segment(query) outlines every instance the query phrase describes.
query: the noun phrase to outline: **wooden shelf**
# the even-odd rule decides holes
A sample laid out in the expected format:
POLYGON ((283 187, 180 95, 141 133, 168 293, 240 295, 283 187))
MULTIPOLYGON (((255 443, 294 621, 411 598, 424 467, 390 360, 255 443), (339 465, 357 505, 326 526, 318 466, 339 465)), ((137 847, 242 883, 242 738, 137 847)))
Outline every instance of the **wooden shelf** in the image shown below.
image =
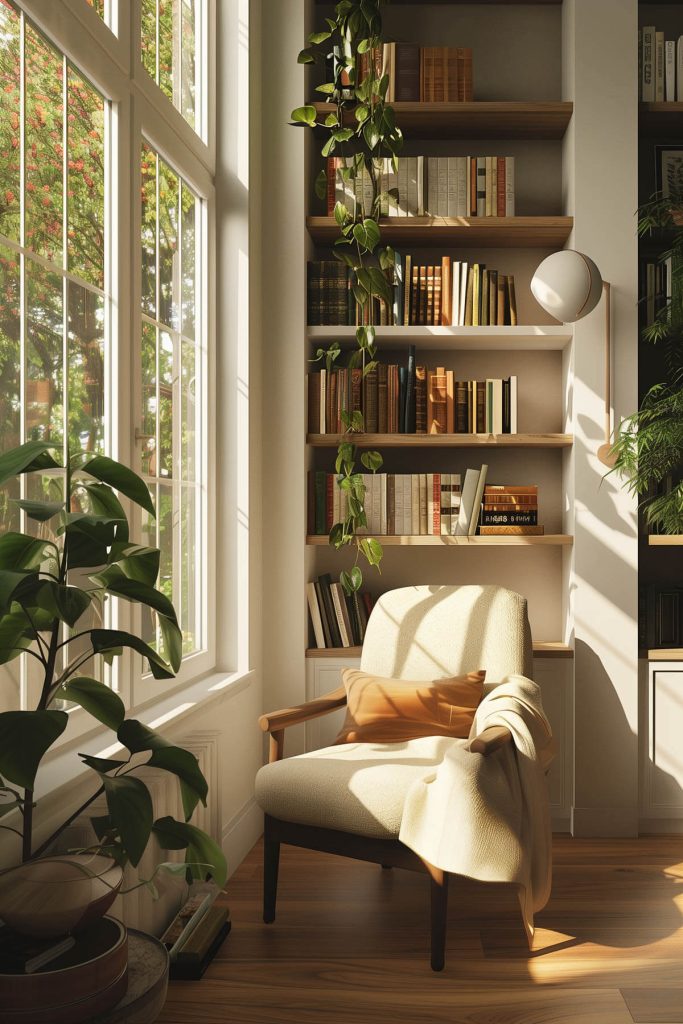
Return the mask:
MULTIPOLYGON (((408 246, 432 247, 445 244, 451 247, 542 248, 561 248, 567 240, 573 228, 573 218, 564 216, 541 216, 521 217, 475 217, 471 218, 415 217, 394 217, 381 219, 380 224, 383 241, 408 246)), ((313 241, 320 244, 330 244, 340 235, 339 228, 333 217, 307 217, 307 228, 313 241)))
POLYGON ((683 102, 648 102, 639 104, 639 129, 642 136, 649 137, 677 137, 683 134, 683 102))
MULTIPOLYGON (((377 535, 377 539, 383 547, 396 546, 467 546, 471 547, 488 546, 514 546, 518 547, 535 546, 571 546, 574 539, 568 534, 547 534, 539 536, 496 535, 474 536, 413 536, 377 535)), ((313 546, 329 546, 328 535, 307 535, 306 544, 313 546)))
MULTIPOLYGON (((558 658, 565 659, 574 657, 573 649, 568 645, 559 642, 533 641, 533 648, 534 656, 544 658, 558 658)), ((323 649, 313 648, 308 648, 305 653, 307 658, 360 658, 363 647, 357 646, 347 648, 327 648, 323 649)))
POLYGON ((647 659, 650 661, 679 661, 683 660, 683 649, 679 648, 672 648, 670 649, 649 649, 647 652, 647 659))
MULTIPOLYGON (((524 326, 476 327, 406 326, 376 327, 376 340, 386 347, 400 349, 419 342, 419 348, 424 349, 450 351, 456 350, 525 351, 556 351, 564 349, 571 341, 573 336, 572 328, 563 325, 539 326, 524 326)), ((355 327, 316 326, 306 328, 309 342, 338 341, 343 348, 352 348, 356 346, 355 327)))
MULTIPOLYGON (((390 104, 395 111, 397 123, 409 138, 530 139, 562 139, 573 113, 573 104, 569 102, 476 101, 472 102, 396 102, 390 104)), ((314 102, 321 121, 335 106, 324 102, 314 102)), ((351 110, 347 115, 349 125, 356 123, 351 110)))
POLYGON ((343 440, 351 442, 359 447, 404 448, 421 448, 432 447, 436 448, 485 447, 516 448, 563 448, 572 447, 574 435, 553 433, 537 434, 382 434, 366 433, 349 435, 331 434, 307 434, 307 442, 311 447, 336 448, 343 440))
POLYGON ((648 535, 648 544, 651 546, 683 546, 683 534, 676 535, 648 535))

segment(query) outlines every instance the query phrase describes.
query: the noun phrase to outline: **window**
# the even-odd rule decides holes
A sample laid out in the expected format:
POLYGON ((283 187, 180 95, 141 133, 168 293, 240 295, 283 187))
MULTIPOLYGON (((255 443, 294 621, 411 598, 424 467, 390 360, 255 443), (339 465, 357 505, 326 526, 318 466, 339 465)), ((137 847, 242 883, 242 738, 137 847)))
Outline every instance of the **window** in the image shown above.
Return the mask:
MULTIPOLYGON (((0 0, 0 451, 30 439, 48 439, 64 448, 103 452, 131 465, 148 482, 158 517, 132 523, 134 535, 162 550, 160 587, 175 604, 183 634, 185 659, 177 680, 182 683, 214 668, 215 641, 212 616, 214 571, 208 560, 214 500, 208 436, 211 399, 207 369, 211 356, 209 306, 213 290, 207 262, 214 218, 214 167, 211 152, 199 134, 186 128, 206 126, 204 91, 198 86, 196 42, 207 29, 205 0, 141 2, 143 38, 153 45, 141 63, 120 40, 130 41, 136 5, 117 0, 0 0), (118 37, 91 15, 86 4, 120 29, 118 37)), ((60 490, 59 474, 46 474, 0 489, 0 532, 22 525, 17 499, 60 490)), ((132 654, 129 667, 115 683, 131 705, 169 689, 145 677, 146 663, 132 654)), ((151 644, 162 644, 152 619, 135 620, 137 612, 122 602, 114 612, 121 627, 139 631, 151 644)), ((20 689, 16 662, 4 669, 20 689)), ((21 687, 30 700, 31 679, 21 687)))

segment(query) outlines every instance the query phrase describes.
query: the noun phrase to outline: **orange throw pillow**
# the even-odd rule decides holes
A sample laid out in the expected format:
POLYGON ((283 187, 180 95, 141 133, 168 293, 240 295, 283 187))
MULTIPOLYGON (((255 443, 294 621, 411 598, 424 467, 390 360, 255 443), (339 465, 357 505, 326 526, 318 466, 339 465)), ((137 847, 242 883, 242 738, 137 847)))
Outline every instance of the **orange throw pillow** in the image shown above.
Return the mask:
POLYGON ((346 720, 334 743, 369 742, 389 743, 435 735, 462 738, 468 738, 476 709, 482 699, 485 671, 474 672, 461 676, 430 681, 405 681, 373 676, 356 669, 344 669, 341 677, 347 694, 346 720))

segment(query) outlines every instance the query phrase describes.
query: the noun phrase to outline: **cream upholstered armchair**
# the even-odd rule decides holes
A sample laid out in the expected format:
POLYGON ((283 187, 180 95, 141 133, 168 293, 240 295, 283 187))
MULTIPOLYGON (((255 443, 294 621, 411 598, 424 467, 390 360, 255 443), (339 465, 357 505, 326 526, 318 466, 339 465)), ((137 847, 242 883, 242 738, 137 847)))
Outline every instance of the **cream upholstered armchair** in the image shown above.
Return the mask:
MULTIPOLYGON (((428 872, 431 877, 431 966, 436 971, 444 967, 448 873, 425 862, 398 839, 405 800, 411 785, 439 763, 439 753, 425 747, 424 738, 397 744, 360 743, 332 746, 283 760, 285 729, 344 707, 347 697, 343 686, 328 695, 305 704, 261 716, 260 727, 270 734, 270 762, 257 774, 256 797, 264 812, 264 922, 274 921, 280 844, 285 843, 396 867, 428 872)), ((414 681, 435 680, 485 668, 487 675, 485 693, 510 674, 532 675, 532 645, 525 598, 497 586, 417 586, 388 591, 378 600, 369 620, 361 660, 361 669, 376 676, 414 681)), ((443 739, 443 743, 461 743, 469 751, 489 757, 512 740, 510 731, 497 725, 467 740, 443 739)))

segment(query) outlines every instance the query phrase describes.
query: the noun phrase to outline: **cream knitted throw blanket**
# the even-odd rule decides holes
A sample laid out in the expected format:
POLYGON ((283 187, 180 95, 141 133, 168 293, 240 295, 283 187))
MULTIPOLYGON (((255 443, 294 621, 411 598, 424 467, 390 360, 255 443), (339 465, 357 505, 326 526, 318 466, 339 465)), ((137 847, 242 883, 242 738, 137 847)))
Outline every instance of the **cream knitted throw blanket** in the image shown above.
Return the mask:
POLYGON ((412 784, 405 800, 399 839, 431 865, 446 871, 482 881, 517 883, 526 935, 531 943, 534 913, 545 906, 551 891, 551 833, 545 772, 554 755, 554 743, 548 722, 543 711, 539 686, 522 675, 510 675, 487 694, 477 710, 470 738, 491 726, 504 726, 512 732, 513 742, 486 756, 469 752, 462 744, 451 743, 437 769, 412 784))

